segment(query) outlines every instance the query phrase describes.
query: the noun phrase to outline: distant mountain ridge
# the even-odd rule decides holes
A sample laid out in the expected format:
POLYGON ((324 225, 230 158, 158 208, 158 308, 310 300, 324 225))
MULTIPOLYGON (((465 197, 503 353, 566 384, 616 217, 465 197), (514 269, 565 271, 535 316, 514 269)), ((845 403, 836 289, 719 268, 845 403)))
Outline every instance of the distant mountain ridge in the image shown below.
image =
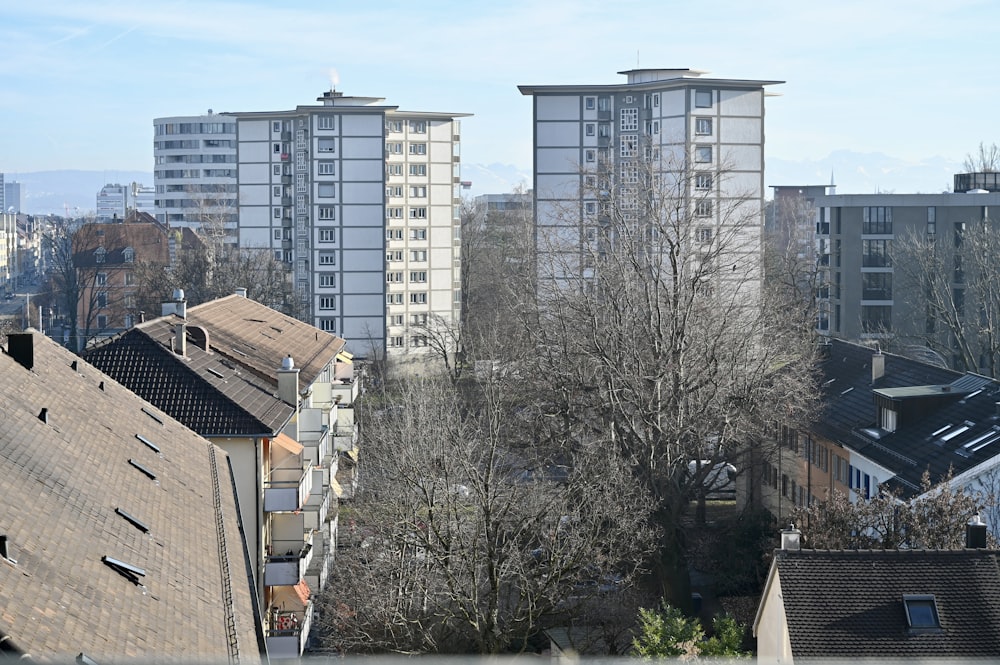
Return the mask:
MULTIPOLYGON (((865 153, 839 149, 820 159, 793 160, 768 156, 766 164, 765 185, 829 185, 832 176, 839 193, 937 193, 951 190, 954 174, 962 171, 962 163, 937 156, 930 157, 917 161, 910 161, 875 152, 865 153)), ((16 181, 22 183, 22 206, 27 213, 64 215, 68 206, 71 215, 82 215, 95 209, 98 191, 107 184, 136 182, 150 186, 154 183, 152 172, 121 171, 55 170, 26 173, 4 173, 6 181, 16 181)), ((471 186, 461 189, 464 197, 511 192, 518 188, 529 190, 533 182, 531 169, 509 164, 492 163, 487 164, 463 164, 461 180, 471 186)), ((770 199, 769 189, 764 194, 770 199)))

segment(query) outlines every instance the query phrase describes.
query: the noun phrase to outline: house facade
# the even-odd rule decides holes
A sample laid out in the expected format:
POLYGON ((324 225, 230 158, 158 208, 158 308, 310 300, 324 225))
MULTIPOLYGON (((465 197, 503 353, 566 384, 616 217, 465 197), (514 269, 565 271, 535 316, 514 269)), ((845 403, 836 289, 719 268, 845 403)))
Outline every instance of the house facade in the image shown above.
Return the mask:
POLYGON ((87 349, 86 356, 96 365, 224 449, 231 458, 265 630, 270 658, 297 658, 306 647, 314 615, 312 594, 324 588, 336 553, 339 499, 352 491, 357 481, 357 432, 352 407, 360 388, 343 340, 236 294, 191 308, 181 299, 164 305, 164 315, 87 349))

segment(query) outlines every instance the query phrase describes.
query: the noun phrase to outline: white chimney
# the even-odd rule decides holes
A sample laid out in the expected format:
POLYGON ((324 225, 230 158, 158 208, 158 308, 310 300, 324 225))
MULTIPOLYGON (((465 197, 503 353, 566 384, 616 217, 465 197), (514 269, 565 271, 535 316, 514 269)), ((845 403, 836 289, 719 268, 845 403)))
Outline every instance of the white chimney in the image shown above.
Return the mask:
POLYGON ((235 289, 235 295, 245 298, 247 297, 247 288, 241 287, 235 289))
POLYGON ((879 348, 872 357, 872 383, 874 383, 885 375, 885 356, 879 348))
POLYGON ((295 368, 293 359, 289 354, 282 362, 281 368, 277 371, 278 387, 278 397, 284 402, 297 408, 299 395, 299 369, 295 368))
POLYGON ((781 531, 780 549, 787 551, 797 551, 801 549, 801 532, 795 528, 794 524, 790 524, 788 528, 781 531))
POLYGON ((175 325, 174 347, 173 349, 176 354, 185 357, 186 355, 186 323, 182 321, 175 325))

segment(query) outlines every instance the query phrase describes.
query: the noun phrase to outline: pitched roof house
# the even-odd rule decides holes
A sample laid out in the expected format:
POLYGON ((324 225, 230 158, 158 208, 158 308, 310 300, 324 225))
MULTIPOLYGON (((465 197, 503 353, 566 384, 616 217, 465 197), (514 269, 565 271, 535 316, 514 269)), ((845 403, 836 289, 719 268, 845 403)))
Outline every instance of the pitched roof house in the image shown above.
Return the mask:
POLYGON ((759 662, 782 663, 816 660, 843 662, 860 659, 887 660, 995 659, 1000 656, 1000 563, 997 552, 982 549, 842 551, 781 549, 775 554, 753 627, 757 640, 759 662))
POLYGON ((248 571, 249 559, 243 539, 228 454, 39 333, 11 334, 0 360, 0 499, 0 653, 25 654, 36 660, 67 660, 81 653, 99 663, 192 659, 250 663, 262 661, 263 632, 248 571))
POLYGON ((238 294, 188 308, 180 292, 176 301, 164 305, 164 315, 93 345, 83 353, 88 360, 143 397, 223 448, 231 456, 261 609, 265 612, 268 652, 272 658, 297 657, 307 644, 312 613, 310 594, 325 586, 336 545, 338 499, 345 491, 339 481, 354 483, 357 435, 352 410, 358 387, 344 340, 238 294))

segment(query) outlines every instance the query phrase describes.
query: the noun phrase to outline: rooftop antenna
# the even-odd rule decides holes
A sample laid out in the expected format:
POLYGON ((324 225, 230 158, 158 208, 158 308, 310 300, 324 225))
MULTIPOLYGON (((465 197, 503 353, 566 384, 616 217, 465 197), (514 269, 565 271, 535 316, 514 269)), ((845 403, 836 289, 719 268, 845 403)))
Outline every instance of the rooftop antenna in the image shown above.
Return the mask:
POLYGON ((637 69, 640 68, 640 53, 639 49, 637 49, 636 56, 636 65, 637 69))

